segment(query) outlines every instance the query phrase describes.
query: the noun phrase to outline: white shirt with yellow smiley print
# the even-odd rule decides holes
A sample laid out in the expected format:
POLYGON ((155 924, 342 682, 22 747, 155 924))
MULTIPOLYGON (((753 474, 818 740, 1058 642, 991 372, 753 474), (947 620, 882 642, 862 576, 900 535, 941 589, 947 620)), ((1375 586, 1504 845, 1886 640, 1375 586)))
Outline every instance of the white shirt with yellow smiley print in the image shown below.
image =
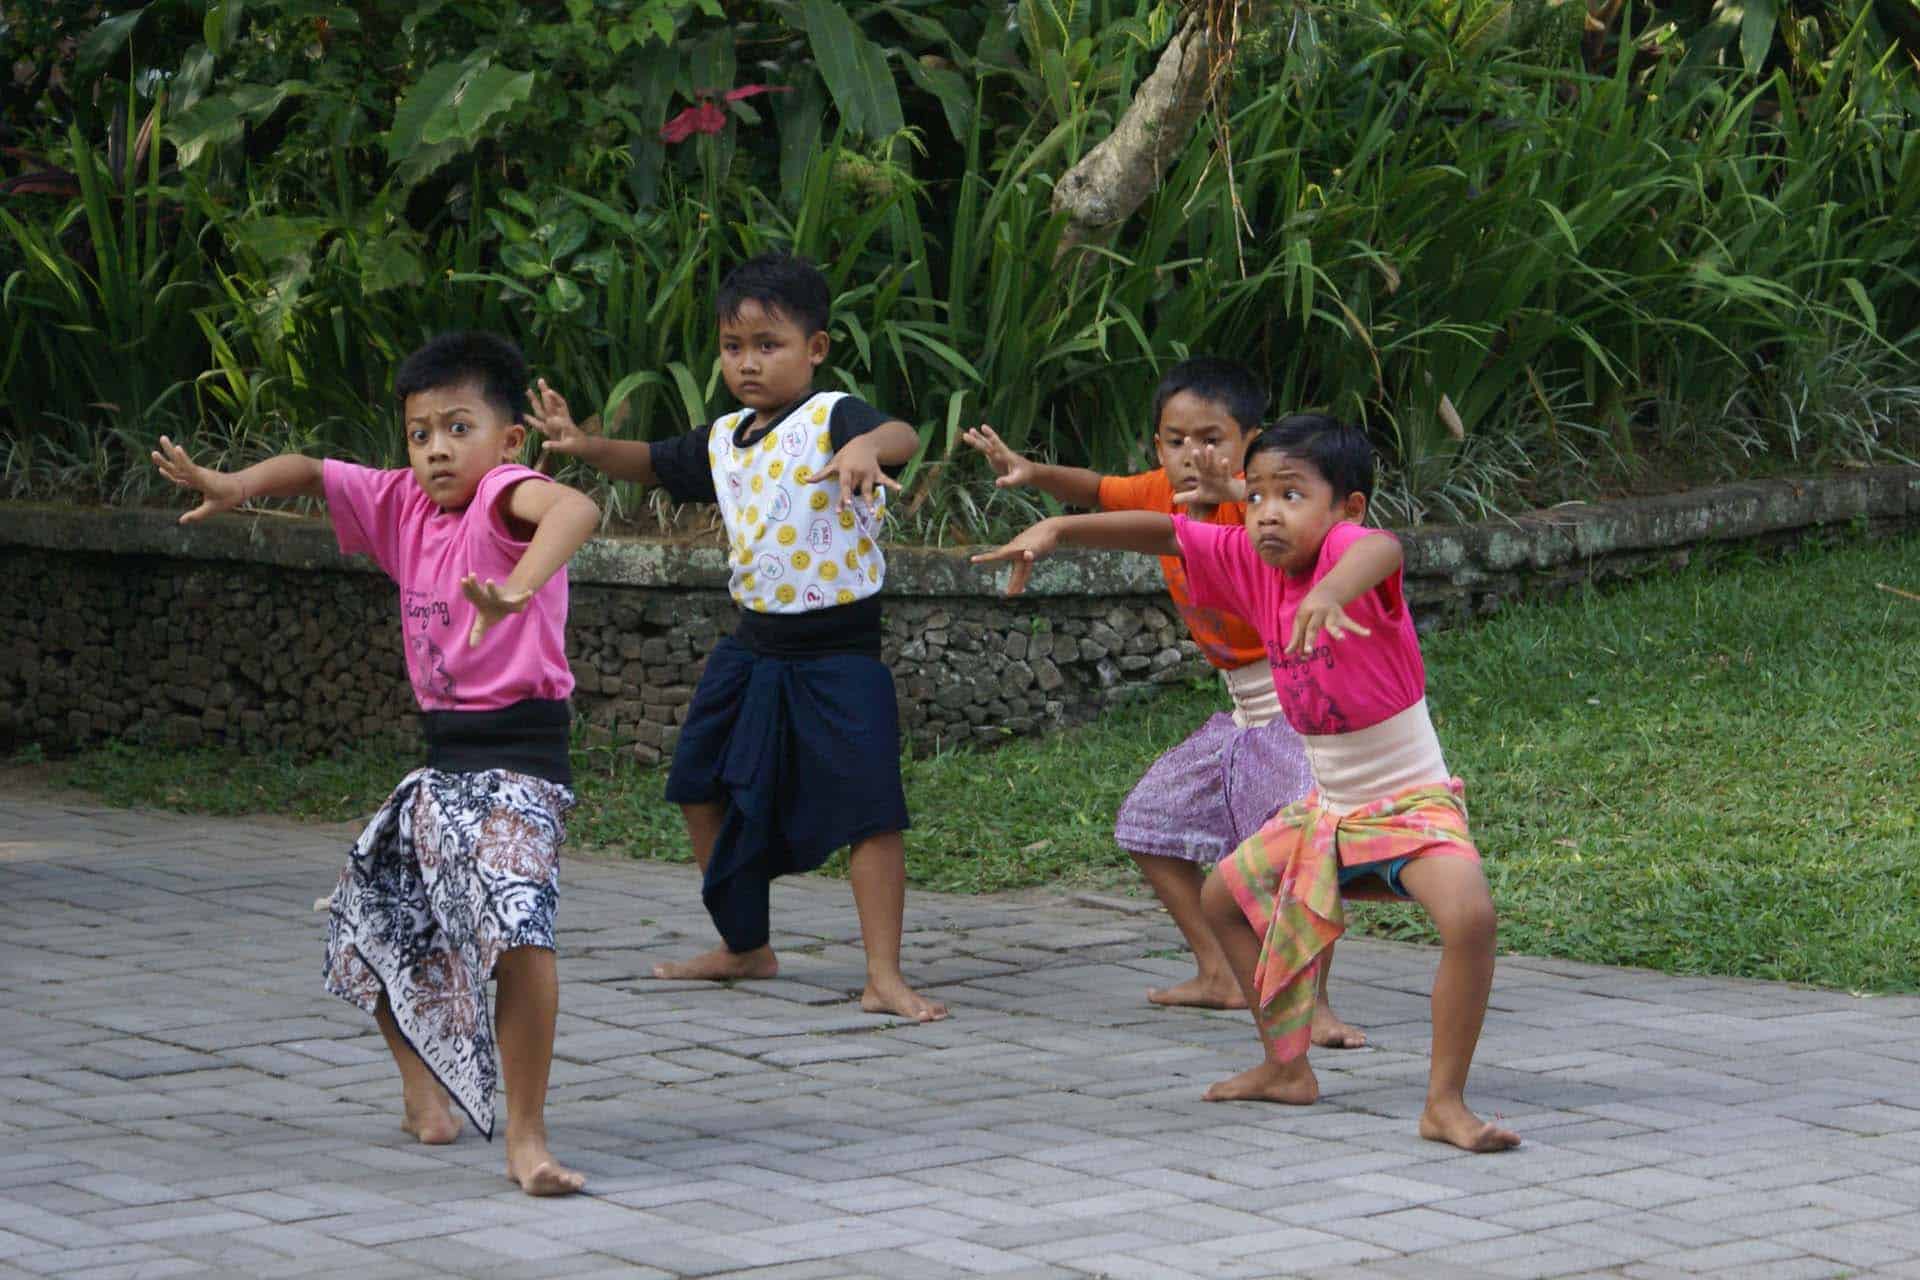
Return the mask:
POLYGON ((708 452, 729 544, 731 596, 741 608, 770 614, 799 614, 853 603, 880 591, 886 567, 877 541, 884 491, 871 506, 855 499, 836 512, 840 491, 837 481, 808 483, 834 454, 829 424, 834 406, 846 393, 820 391, 801 403, 776 425, 744 449, 735 443, 736 430, 749 411, 742 410, 716 420, 708 438, 708 452))

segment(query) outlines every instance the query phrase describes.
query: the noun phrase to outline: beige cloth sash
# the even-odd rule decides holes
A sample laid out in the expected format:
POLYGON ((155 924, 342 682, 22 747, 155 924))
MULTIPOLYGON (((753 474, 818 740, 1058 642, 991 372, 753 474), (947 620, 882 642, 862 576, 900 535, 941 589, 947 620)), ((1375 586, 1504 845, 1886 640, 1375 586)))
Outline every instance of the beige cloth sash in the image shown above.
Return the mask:
POLYGON ((1381 723, 1354 732, 1329 735, 1301 735, 1322 804, 1340 816, 1413 787, 1425 785, 1444 786, 1450 778, 1424 698, 1381 723))
POLYGON ((1280 718, 1282 714, 1272 676, 1272 667, 1263 659, 1242 667, 1221 670, 1222 679, 1233 705, 1233 721, 1240 728, 1259 727, 1280 718))

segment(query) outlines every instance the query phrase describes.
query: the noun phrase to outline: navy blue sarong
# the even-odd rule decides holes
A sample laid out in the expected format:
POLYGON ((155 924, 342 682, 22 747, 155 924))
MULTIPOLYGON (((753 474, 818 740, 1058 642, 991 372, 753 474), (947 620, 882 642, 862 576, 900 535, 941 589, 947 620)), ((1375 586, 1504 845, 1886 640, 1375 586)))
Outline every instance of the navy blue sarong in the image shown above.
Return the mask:
POLYGON ((673 803, 721 803, 725 815, 703 879, 702 898, 728 950, 741 954, 768 945, 770 883, 775 876, 817 869, 836 849, 909 825, 899 766, 898 714, 891 671, 876 657, 845 652, 804 658, 760 655, 730 636, 720 641, 709 656, 674 753, 665 795, 673 803))

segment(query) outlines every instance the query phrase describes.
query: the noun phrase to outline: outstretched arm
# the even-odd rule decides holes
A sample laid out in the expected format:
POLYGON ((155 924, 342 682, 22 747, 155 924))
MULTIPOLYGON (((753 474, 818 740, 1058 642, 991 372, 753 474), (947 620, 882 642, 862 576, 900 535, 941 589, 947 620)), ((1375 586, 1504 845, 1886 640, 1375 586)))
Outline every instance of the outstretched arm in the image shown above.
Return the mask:
POLYGON ((325 498, 322 461, 299 454, 282 454, 230 474, 195 464, 183 448, 162 435, 150 456, 164 477, 178 486, 195 490, 203 496, 200 504, 180 517, 181 524, 195 523, 211 515, 231 510, 257 497, 296 497, 325 498))
POLYGON ((536 527, 532 540, 504 584, 470 575, 461 582, 463 593, 476 609, 476 618, 469 636, 469 645, 477 645, 486 631, 506 616, 521 610, 527 602, 567 561, 599 526, 600 512, 595 503, 580 491, 559 483, 526 480, 513 486, 501 506, 503 514, 536 527))
POLYGON ((651 445, 642 441, 614 440, 585 431, 575 423, 565 398, 541 379, 534 390, 527 392, 530 408, 525 416, 528 424, 544 437, 541 447, 543 453, 577 457, 614 479, 634 481, 647 485, 656 483, 651 454, 651 445))
POLYGON ((1067 505, 1098 510, 1101 474, 1088 469, 1036 462, 1017 453, 1004 443, 990 425, 983 424, 964 433, 963 441, 985 456, 996 475, 996 487, 1003 488, 1025 486, 1037 488, 1067 505))
POLYGON ((1342 639, 1348 632, 1370 636, 1370 630, 1349 618, 1344 606, 1380 584, 1401 567, 1403 557, 1399 541, 1391 536, 1372 534, 1359 538, 1341 554, 1337 562, 1301 602, 1285 652, 1296 656, 1311 651, 1322 629, 1329 639, 1342 639))
POLYGON ((1030 579, 1033 563, 1064 544, 1103 549, 1130 551, 1162 556, 1181 554, 1170 515, 1146 511, 1116 512, 1054 517, 1038 522, 1001 548, 972 557, 973 563, 1013 562, 1005 594, 1020 595, 1030 579))

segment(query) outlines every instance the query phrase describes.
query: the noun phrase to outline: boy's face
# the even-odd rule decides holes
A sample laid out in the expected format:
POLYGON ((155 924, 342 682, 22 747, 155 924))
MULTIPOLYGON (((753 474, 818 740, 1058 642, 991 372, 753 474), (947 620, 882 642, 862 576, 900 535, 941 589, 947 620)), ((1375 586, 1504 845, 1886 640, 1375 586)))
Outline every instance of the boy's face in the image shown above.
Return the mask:
POLYGON ((1256 454, 1245 466, 1245 481, 1247 489, 1245 527, 1261 561, 1292 576, 1306 575, 1314 568, 1327 533, 1340 521, 1360 521, 1365 515, 1366 497, 1356 491, 1337 498, 1331 485, 1311 462, 1271 450, 1256 454))
POLYGON ((402 410, 411 470, 423 491, 445 511, 464 509, 471 501, 483 477, 494 467, 516 459, 525 440, 525 428, 487 401, 476 383, 462 383, 418 392, 407 397, 402 410))
POLYGON ((758 412, 782 408, 803 398, 812 388, 814 370, 827 356, 829 341, 825 331, 807 332, 784 312, 752 298, 742 302, 735 316, 721 320, 718 329, 722 375, 731 393, 743 405, 758 412))
POLYGON ((1246 427, 1235 419, 1221 402, 1205 398, 1184 389, 1169 397, 1162 407, 1155 434, 1157 457, 1176 493, 1191 487, 1198 477, 1202 463, 1209 450, 1237 460, 1245 449, 1246 427))

